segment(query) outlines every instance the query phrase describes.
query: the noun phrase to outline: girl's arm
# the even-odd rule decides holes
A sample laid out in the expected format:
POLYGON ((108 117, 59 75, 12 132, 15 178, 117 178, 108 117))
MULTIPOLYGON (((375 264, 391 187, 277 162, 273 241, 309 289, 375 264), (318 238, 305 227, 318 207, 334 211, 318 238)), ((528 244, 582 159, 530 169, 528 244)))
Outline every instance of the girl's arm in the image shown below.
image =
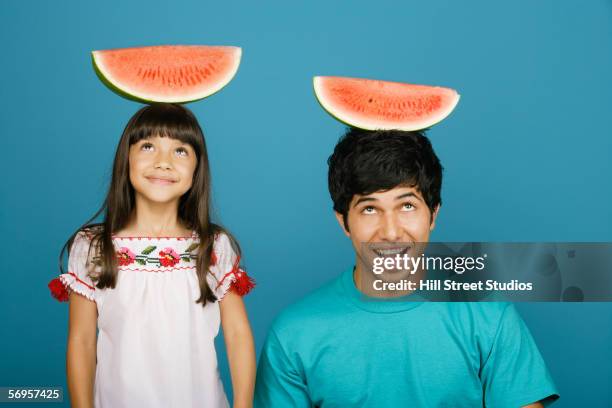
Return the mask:
POLYGON ((253 338, 243 300, 241 296, 231 291, 229 291, 220 302, 221 321, 228 357, 231 375, 234 398, 233 408, 251 408, 253 403, 253 392, 255 379, 256 365, 256 361, 253 338))
POLYGON ((97 310, 96 303, 74 292, 69 296, 69 327, 67 353, 67 378, 72 408, 93 408, 93 392, 96 364, 96 344, 97 310))

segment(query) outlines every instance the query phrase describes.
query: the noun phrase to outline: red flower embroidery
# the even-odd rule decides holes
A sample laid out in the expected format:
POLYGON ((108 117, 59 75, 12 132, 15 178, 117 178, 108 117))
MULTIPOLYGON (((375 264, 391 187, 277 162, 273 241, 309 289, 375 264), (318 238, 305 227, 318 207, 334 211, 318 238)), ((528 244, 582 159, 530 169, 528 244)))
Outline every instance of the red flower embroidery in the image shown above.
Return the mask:
POLYGON ((125 247, 121 247, 116 253, 117 255, 118 263, 120 266, 124 266, 129 265, 134 262, 135 258, 135 256, 133 252, 129 249, 125 247))
POLYGON ((49 282, 48 286, 51 292, 52 296, 61 302, 69 301, 69 294, 64 285, 59 278, 55 278, 49 282))
POLYGON ((166 248, 159 252, 159 257, 161 265, 165 267, 171 267, 176 265, 180 260, 180 258, 178 254, 171 248, 166 248))

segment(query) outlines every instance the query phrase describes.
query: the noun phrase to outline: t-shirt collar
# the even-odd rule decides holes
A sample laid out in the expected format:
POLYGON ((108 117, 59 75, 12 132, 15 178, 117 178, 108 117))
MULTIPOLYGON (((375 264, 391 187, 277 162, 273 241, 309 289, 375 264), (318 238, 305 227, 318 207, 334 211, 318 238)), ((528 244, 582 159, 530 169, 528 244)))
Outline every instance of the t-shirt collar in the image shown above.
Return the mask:
POLYGON ((356 286, 353 277, 353 273, 354 267, 350 267, 345 270, 341 277, 341 284, 343 292, 350 300, 353 304, 362 309, 370 312, 379 313, 393 313, 410 310, 419 306, 424 302, 424 298, 420 295, 416 293, 400 297, 383 299, 379 298, 370 297, 362 293, 356 286))

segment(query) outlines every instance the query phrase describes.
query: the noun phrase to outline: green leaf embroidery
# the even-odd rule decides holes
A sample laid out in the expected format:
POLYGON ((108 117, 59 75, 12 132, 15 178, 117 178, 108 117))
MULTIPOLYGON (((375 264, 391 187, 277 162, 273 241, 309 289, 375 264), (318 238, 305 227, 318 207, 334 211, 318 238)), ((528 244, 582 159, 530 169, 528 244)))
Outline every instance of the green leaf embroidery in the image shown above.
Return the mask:
POLYGON ((185 262, 190 262, 190 258, 188 257, 181 257, 181 260, 185 262))
POLYGON ((199 244, 197 243, 193 243, 184 251, 186 252, 190 252, 198 248, 199 244))
POLYGON ((147 255, 154 251, 156 248, 156 246, 148 246, 144 250, 143 249, 141 253, 147 255))
POLYGON ((140 259, 139 258, 135 259, 136 262, 141 265, 146 265, 146 260, 144 259, 140 259))

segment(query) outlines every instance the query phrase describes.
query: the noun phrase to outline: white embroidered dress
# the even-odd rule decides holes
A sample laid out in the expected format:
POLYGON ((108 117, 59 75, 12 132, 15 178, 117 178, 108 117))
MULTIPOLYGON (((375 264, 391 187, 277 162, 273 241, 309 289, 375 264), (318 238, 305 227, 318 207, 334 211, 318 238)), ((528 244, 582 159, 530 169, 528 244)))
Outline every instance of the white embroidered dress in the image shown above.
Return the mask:
MULTIPOLYGON (((60 280, 69 291, 74 291, 96 302, 98 313, 97 359, 94 398, 96 408, 177 408, 200 407, 213 408, 229 406, 218 371, 214 340, 219 331, 220 314, 218 301, 204 306, 195 302, 199 297, 200 291, 195 265, 195 257, 191 253, 197 240, 197 236, 177 238, 125 238, 115 237, 113 241, 119 257, 118 281, 115 289, 97 289, 86 269, 89 240, 84 233, 79 233, 74 241, 68 262, 68 273, 61 275, 60 280)), ((215 241, 214 250, 216 261, 206 279, 220 301, 235 279, 236 258, 227 236, 221 233, 215 241)))

